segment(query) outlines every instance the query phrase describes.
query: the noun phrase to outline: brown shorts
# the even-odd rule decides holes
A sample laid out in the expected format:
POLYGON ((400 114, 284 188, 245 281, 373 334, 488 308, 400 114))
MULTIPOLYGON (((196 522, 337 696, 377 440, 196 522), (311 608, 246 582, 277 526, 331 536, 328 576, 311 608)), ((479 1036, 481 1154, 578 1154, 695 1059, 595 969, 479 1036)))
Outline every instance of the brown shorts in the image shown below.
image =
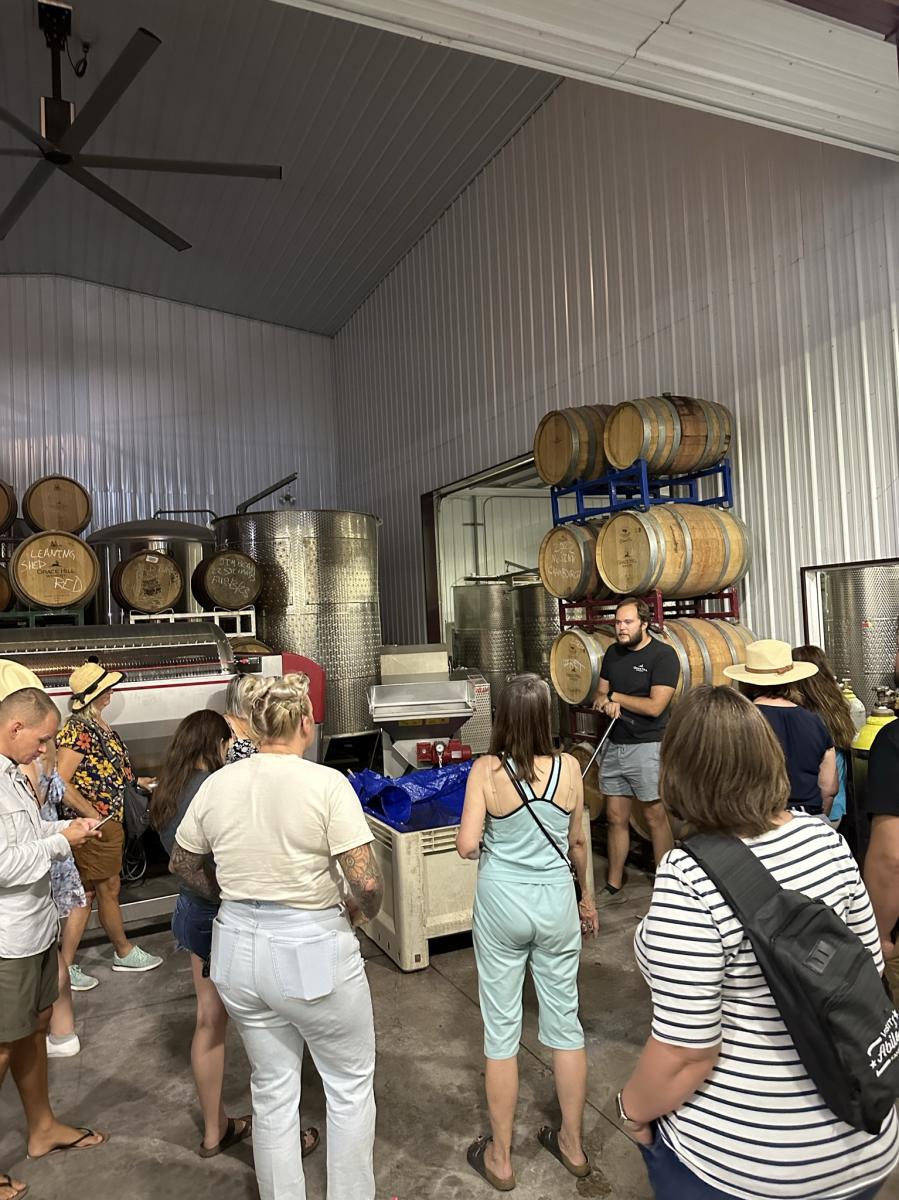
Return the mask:
POLYGON ((113 819, 107 822, 100 831, 102 838, 94 838, 87 841, 73 851, 74 858, 83 884, 86 890, 94 890, 92 885, 99 881, 116 877, 121 873, 124 845, 124 829, 121 821, 113 819))
POLYGON ((56 942, 41 953, 30 957, 14 959, 0 958, 0 1044, 10 1044, 27 1037, 37 1029, 39 1013, 51 1007, 58 998, 58 952, 56 942))

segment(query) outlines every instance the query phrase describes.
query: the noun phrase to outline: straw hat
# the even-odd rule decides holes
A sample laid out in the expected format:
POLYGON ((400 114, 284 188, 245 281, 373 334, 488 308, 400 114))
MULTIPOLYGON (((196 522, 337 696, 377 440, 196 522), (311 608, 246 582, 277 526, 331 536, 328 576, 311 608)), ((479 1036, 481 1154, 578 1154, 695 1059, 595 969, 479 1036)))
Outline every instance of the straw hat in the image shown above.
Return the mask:
POLYGON ((33 688, 44 690, 41 680, 28 668, 13 660, 0 659, 0 703, 15 692, 27 688, 33 688))
POLYGON ((753 642, 747 646, 745 664, 724 668, 723 673, 728 678, 758 686, 780 686, 813 676, 818 673, 818 667, 811 663, 792 660, 791 645, 782 641, 766 639, 753 642))
POLYGON ((69 678, 69 686, 73 694, 72 707, 75 712, 80 711, 92 703, 101 695, 118 684, 124 677, 122 673, 117 671, 108 671, 96 661, 87 661, 73 671, 69 678))

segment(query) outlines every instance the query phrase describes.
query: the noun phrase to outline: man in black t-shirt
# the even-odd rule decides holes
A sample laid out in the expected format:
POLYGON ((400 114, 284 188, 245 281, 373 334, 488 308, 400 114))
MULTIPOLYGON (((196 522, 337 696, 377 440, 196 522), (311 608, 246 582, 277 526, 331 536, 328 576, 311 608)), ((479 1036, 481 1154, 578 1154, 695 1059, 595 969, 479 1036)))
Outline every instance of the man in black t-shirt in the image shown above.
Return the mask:
POLYGON ((866 798, 866 808, 872 820, 870 840, 864 863, 864 880, 873 905, 885 961, 886 972, 895 996, 899 997, 899 953, 894 942, 894 932, 899 924, 899 719, 882 727, 872 742, 869 753, 866 798))
POLYGON ((597 899, 606 904, 621 896, 624 866, 630 846, 629 823, 632 801, 641 804, 651 835, 656 863, 674 845, 668 816, 659 798, 659 752, 670 705, 681 674, 677 654, 671 647, 649 635, 650 610, 644 601, 629 597, 619 602, 615 616, 617 642, 604 653, 594 708, 611 718, 618 718, 612 730, 602 765, 600 782, 607 799, 608 843, 608 874, 606 886, 597 899))

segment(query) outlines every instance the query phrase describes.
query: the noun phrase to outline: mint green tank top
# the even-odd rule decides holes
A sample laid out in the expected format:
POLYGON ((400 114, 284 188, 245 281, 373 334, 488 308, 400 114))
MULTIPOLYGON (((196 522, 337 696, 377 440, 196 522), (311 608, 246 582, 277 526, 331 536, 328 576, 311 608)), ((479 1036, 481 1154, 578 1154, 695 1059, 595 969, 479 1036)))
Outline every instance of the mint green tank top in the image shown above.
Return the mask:
MULTIPOLYGON (((570 874, 565 863, 551 846, 524 804, 500 818, 487 813, 483 840, 483 847, 479 863, 479 875, 486 879, 572 884, 570 874)), ((547 785, 542 795, 537 797, 528 783, 521 781, 522 788, 540 821, 562 854, 568 857, 568 838, 570 814, 553 802, 558 790, 561 771, 561 755, 554 758, 547 785)), ((507 759, 514 772, 515 766, 511 759, 507 759)))

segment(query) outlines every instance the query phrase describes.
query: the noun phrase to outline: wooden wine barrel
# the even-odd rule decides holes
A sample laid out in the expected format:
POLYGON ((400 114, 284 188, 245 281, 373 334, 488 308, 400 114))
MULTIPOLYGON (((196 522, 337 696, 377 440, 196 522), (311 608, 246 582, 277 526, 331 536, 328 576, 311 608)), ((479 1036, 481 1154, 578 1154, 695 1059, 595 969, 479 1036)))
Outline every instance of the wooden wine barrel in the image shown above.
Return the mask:
MULTIPOLYGON (((583 778, 584 802, 588 810, 591 821, 595 820, 605 812, 606 798, 602 791, 599 780, 598 755, 583 778)), ((570 752, 579 765, 582 772, 590 761, 596 748, 595 745, 585 742, 580 742, 571 747, 570 752)))
POLYGON ((86 490, 76 480, 60 475, 50 475, 35 481, 27 490, 22 501, 22 513, 29 527, 37 531, 60 531, 79 534, 89 523, 92 515, 91 499, 86 490))
POLYGON ((255 603, 262 589, 263 579, 261 568, 249 555, 237 550, 221 550, 200 562, 194 570, 191 582, 192 591, 198 603, 209 609, 217 608, 233 611, 244 609, 255 603))
POLYGON ((184 590, 184 577, 180 567, 174 559, 158 551, 144 550, 136 553, 118 563, 113 573, 110 584, 114 597, 125 610, 151 614, 174 608, 184 590))
POLYGON ((18 505, 14 490, 10 484, 0 479, 0 534, 4 534, 12 527, 18 512, 18 505))
POLYGON ((541 478, 549 485, 566 486, 578 480, 590 480, 598 478, 605 473, 604 433, 607 419, 614 410, 614 405, 587 405, 581 407, 553 410, 543 417, 536 431, 533 447, 535 466, 541 478))
POLYGON ((14 595, 9 579, 7 570, 4 568, 0 568, 0 611, 6 611, 12 606, 14 595))
POLYGON ((550 674, 554 688, 564 702, 576 705, 589 702, 596 692, 603 655, 609 646, 615 643, 615 632, 613 626, 602 626, 591 634, 575 628, 564 631, 555 638, 550 654, 550 674))
POLYGON ((238 654, 249 655, 271 655, 275 653, 272 647, 256 638, 247 634, 246 636, 230 638, 231 647, 236 656, 238 654))
POLYGON ((732 419, 728 410, 713 402, 697 398, 666 394, 624 402, 616 406, 605 425, 604 442, 605 457, 612 467, 623 470, 641 458, 646 460, 649 473, 655 475, 674 475, 710 467, 726 455, 732 436, 732 419))
POLYGON ((96 592, 100 576, 99 562, 91 547, 68 532, 49 531, 35 534, 18 545, 10 560, 9 581, 17 597, 26 604, 38 608, 83 607, 96 592))
POLYGON ((677 654, 681 669, 681 676, 675 695, 675 700, 690 688, 705 684, 717 686, 731 684, 730 680, 722 674, 724 668, 745 662, 746 645, 756 637, 744 626, 720 619, 708 618, 678 618, 665 621, 664 630, 653 635, 672 647, 677 654))
POLYGON ((657 587, 666 598, 694 597, 716 592, 741 580, 750 566, 750 546, 748 530, 730 511, 688 504, 663 504, 644 512, 630 510, 616 514, 605 522, 597 538, 597 565, 601 578, 614 593, 643 595, 657 587))
POLYGON ((559 599, 606 598, 612 594, 599 578, 596 559, 597 536, 602 522, 592 521, 583 525, 567 524, 556 526, 548 531, 541 544, 538 556, 538 566, 543 585, 549 593, 559 599))

